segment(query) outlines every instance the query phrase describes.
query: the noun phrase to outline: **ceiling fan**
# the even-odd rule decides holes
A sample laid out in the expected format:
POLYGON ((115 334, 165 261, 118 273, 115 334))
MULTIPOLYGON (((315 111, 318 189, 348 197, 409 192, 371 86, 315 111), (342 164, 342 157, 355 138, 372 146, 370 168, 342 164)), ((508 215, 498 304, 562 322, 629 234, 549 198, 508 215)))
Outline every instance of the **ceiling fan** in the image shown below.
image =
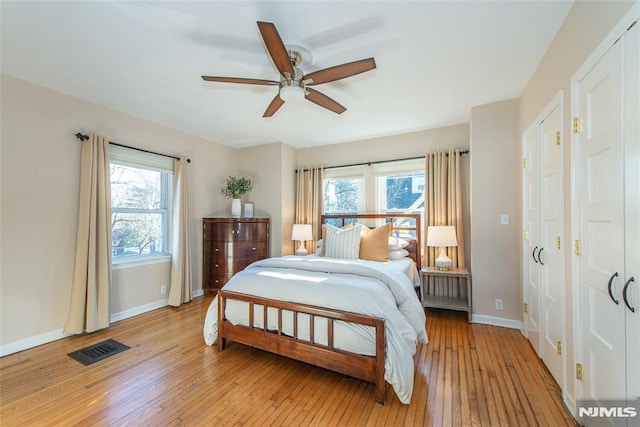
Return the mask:
POLYGON ((279 91, 267 108, 263 117, 271 117, 286 101, 304 98, 339 115, 347 109, 331 98, 309 87, 338 80, 372 70, 376 68, 374 57, 343 64, 306 74, 298 67, 302 59, 302 55, 298 52, 293 50, 287 50, 274 24, 272 23, 258 21, 257 24, 269 54, 280 74, 280 81, 246 78, 202 76, 205 81, 259 85, 279 85, 279 91))

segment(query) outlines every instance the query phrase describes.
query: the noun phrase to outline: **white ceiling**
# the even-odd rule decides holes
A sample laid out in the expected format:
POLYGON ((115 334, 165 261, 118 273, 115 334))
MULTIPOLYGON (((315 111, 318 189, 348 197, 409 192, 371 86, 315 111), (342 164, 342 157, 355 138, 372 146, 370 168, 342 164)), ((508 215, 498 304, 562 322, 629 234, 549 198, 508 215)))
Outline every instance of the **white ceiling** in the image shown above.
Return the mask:
POLYGON ((409 132, 468 122, 471 106, 519 97, 571 7, 571 1, 296 1, 125 1, 15 2, 1 1, 1 72, 237 148, 280 141, 299 148, 409 132), (315 61, 303 67, 305 73, 373 56, 378 66, 375 71, 313 87, 344 105, 348 110, 339 116, 310 102, 286 103, 271 119, 261 117, 277 91, 277 86, 256 86, 203 82, 200 75, 227 76, 278 80, 278 74, 263 45, 256 21, 274 22, 283 40, 301 41, 310 47, 315 61))

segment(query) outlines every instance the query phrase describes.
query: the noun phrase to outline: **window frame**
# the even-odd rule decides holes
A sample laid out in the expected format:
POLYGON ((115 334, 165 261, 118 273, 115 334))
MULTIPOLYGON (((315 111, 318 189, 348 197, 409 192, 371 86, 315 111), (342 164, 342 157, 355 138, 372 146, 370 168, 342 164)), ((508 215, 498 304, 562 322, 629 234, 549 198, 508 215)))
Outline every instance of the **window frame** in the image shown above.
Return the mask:
POLYGON ((135 169, 151 171, 160 173, 160 207, 147 209, 141 208, 135 208, 111 207, 112 219, 114 214, 120 213, 129 214, 162 214, 161 226, 162 252, 157 252, 146 254, 139 254, 123 256, 117 256, 112 252, 112 268, 116 269, 166 262, 171 259, 170 249, 171 245, 172 203, 173 165, 173 159, 160 155, 117 146, 118 147, 110 147, 110 169, 112 165, 123 166, 135 169))

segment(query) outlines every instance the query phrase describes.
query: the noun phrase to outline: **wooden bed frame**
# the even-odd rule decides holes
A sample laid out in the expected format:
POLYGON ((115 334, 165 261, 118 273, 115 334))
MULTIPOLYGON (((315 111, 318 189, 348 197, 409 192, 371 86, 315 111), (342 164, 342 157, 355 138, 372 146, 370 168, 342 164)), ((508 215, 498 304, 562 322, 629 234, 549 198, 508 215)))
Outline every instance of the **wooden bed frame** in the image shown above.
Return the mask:
MULTIPOLYGON (((384 405, 386 390, 386 384, 384 379, 385 343, 385 319, 360 314, 301 304, 263 298, 250 295, 227 291, 223 289, 218 291, 218 347, 221 352, 227 339, 233 341, 357 378, 375 384, 376 388, 376 401, 384 405), (375 356, 366 356, 334 348, 334 321, 341 321, 373 327, 376 337, 375 356), (249 326, 234 325, 225 318, 226 300, 246 301, 249 312, 249 326), (327 345, 316 343, 314 339, 314 323, 316 318, 327 319, 328 325, 327 345), (309 315, 310 340, 298 338, 298 313, 309 315), (282 328, 282 311, 293 312, 293 336, 284 334, 282 328), (277 310, 278 316, 277 330, 267 329, 267 319, 268 307, 277 310), (255 327, 254 305, 264 306, 262 327, 255 327)), ((416 238, 410 240, 410 245, 406 248, 416 263, 419 271, 421 263, 420 226, 420 214, 352 214, 350 215, 322 215, 322 224, 329 220, 340 220, 342 225, 350 222, 375 221, 398 221, 409 220, 414 224, 394 226, 394 233, 405 231, 415 231, 416 238)), ((375 224, 365 224, 371 228, 375 224)))

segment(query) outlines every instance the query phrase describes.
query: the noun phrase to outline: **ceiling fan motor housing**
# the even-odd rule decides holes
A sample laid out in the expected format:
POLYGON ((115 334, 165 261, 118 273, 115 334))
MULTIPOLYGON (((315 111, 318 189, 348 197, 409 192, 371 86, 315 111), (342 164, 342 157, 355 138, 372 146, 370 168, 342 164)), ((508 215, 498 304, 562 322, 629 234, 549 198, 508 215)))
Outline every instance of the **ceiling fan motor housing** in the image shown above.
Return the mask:
POLYGON ((302 80, 304 75, 303 71, 298 66, 301 61, 301 54, 296 51, 290 50, 288 51, 294 71, 293 77, 288 73, 281 77, 279 85, 279 95, 282 100, 286 102, 290 102, 304 99, 306 94, 305 86, 306 88, 306 83, 302 80))

